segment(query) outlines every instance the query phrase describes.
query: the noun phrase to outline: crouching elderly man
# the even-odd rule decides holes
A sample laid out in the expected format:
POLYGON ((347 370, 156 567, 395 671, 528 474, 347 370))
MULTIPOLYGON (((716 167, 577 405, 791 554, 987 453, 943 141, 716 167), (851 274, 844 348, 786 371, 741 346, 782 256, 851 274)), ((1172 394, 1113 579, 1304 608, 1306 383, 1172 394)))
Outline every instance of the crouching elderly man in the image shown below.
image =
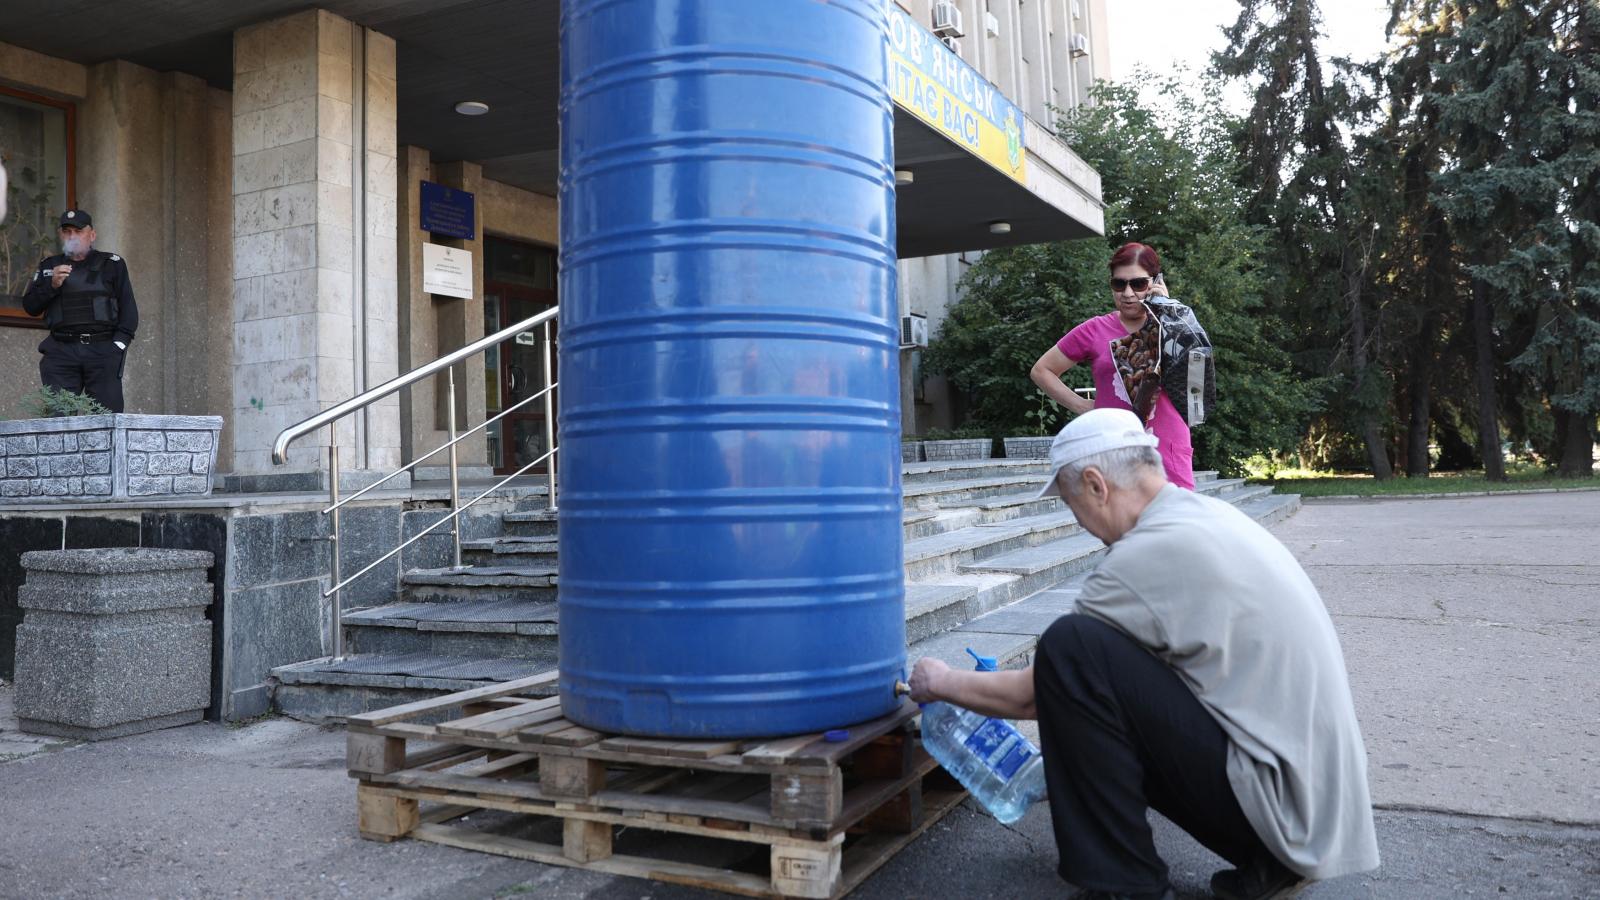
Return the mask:
POLYGON ((1041 637, 1033 666, 1017 672, 983 673, 955 670, 932 658, 918 661, 910 682, 913 700, 943 700, 993 716, 1038 719, 1061 876, 1091 897, 1170 898, 1167 867, 1155 849, 1146 811, 1153 807, 1235 867, 1212 876, 1212 892, 1222 898, 1289 897, 1309 880, 1368 870, 1379 864, 1362 743, 1338 639, 1316 589, 1286 548, 1247 516, 1223 502, 1167 484, 1155 443, 1131 412, 1099 408, 1075 418, 1053 441, 1051 477, 1039 496, 1062 496, 1083 527, 1111 548, 1083 586, 1075 612, 1058 619, 1041 637))

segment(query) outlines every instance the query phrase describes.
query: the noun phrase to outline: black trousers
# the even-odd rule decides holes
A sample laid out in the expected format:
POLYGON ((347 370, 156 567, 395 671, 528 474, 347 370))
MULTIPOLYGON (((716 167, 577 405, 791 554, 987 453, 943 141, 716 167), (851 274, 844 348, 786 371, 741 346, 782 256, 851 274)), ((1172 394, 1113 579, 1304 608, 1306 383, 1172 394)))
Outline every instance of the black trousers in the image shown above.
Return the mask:
POLYGON ((41 356, 39 367, 43 385, 89 395, 115 413, 124 412, 122 380, 125 353, 111 341, 84 343, 62 341, 47 336, 39 345, 41 356))
POLYGON ((1061 877, 1082 889, 1134 894, 1157 893, 1168 885, 1168 869, 1155 848, 1146 811, 1154 808, 1235 867, 1271 856, 1239 808, 1225 772, 1228 737, 1176 672, 1122 632, 1090 616, 1075 614, 1059 618, 1040 639, 1035 660, 1035 689, 1043 754, 1061 877))

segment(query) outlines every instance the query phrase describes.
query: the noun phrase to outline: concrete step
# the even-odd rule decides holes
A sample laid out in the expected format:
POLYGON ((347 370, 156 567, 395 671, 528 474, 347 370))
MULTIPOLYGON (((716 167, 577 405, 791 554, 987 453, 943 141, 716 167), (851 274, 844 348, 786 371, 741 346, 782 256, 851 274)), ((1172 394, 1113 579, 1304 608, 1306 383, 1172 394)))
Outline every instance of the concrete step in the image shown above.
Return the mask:
POLYGON ((507 536, 534 537, 554 537, 557 532, 557 510, 532 510, 527 511, 508 513, 502 516, 504 532, 507 536))
POLYGON ((1048 460, 1014 460, 1001 458, 969 461, 941 461, 905 464, 902 469, 902 483, 907 486, 941 482, 968 480, 1010 475, 1030 476, 1040 480, 1050 469, 1048 460))
POLYGON ((1043 480, 1043 474, 1015 474, 908 485, 903 488, 904 504, 907 509, 932 509, 975 504, 979 501, 1037 491, 1043 480))
POLYGON ((519 599, 485 599, 454 602, 402 602, 356 611, 345 616, 348 651, 353 655, 388 655, 421 653, 452 657, 514 659, 554 662, 557 657, 557 605, 554 601, 534 602, 519 599))
POLYGON ((454 602, 489 599, 515 599, 525 601, 554 601, 557 583, 557 569, 552 565, 499 565, 413 570, 402 575, 402 599, 411 602, 454 602))
MULTIPOLYGON (((338 663, 322 660, 277 668, 274 701, 279 709, 298 718, 324 719, 533 674, 552 667, 557 647, 556 567, 534 563, 407 572, 402 601, 346 615, 351 655, 338 663)), ((1034 501, 1014 487, 1009 493, 960 499, 945 495, 952 508, 908 509, 905 515, 907 571, 923 573, 907 580, 905 613, 910 662, 927 654, 966 667, 966 646, 1013 666, 1029 663, 1037 637, 1056 617, 1068 611, 1077 588, 1106 548, 1082 530, 1058 501, 1034 501)), ((1272 494, 1269 488, 1197 472, 1197 488, 1233 503, 1265 525, 1279 521, 1299 509, 1299 496, 1272 494)), ((471 552, 508 560, 530 555, 551 544, 550 535, 521 535, 525 540, 471 543, 471 552)), ((553 522, 553 513, 509 513, 534 527, 553 522)), ((1007 482, 1009 478, 977 478, 964 481, 1007 482)))
MULTIPOLYGON (((273 704, 276 709, 297 719, 320 722, 403 703, 544 673, 555 668, 555 662, 451 656, 421 653, 353 655, 337 662, 327 658, 274 668, 273 704)), ((529 696, 554 696, 557 687, 553 684, 529 696)))
POLYGON ((904 565, 907 579, 915 581, 956 572, 965 564, 1059 539, 1082 531, 1070 512, 1060 508, 1058 503, 1058 511, 996 523, 979 524, 908 542, 904 546, 904 565))
POLYGON ((472 566, 530 565, 555 568, 557 560, 557 539, 555 535, 529 537, 525 536, 514 536, 483 540, 462 541, 463 563, 472 566))

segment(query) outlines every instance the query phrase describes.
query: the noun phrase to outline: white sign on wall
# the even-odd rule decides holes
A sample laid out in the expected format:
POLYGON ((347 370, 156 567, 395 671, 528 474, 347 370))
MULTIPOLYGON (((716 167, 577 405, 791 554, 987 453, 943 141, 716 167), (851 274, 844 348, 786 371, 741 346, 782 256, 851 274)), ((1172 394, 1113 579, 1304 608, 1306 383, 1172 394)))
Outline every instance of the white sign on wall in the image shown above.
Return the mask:
POLYGON ((474 296, 474 287, 472 255, 468 250, 429 243, 423 243, 423 289, 427 293, 470 299, 474 296))

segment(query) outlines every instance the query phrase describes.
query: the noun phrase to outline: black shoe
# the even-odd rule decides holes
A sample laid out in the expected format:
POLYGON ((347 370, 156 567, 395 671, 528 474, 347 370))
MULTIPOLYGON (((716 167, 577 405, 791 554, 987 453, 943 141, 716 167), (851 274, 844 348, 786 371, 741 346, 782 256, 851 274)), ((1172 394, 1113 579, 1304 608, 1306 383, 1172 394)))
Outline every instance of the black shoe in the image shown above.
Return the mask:
POLYGON ((1213 895, 1221 900, 1282 900, 1296 896, 1308 883, 1301 875, 1284 866, 1275 859, 1253 862, 1243 868, 1221 871, 1212 876, 1210 885, 1213 895))

